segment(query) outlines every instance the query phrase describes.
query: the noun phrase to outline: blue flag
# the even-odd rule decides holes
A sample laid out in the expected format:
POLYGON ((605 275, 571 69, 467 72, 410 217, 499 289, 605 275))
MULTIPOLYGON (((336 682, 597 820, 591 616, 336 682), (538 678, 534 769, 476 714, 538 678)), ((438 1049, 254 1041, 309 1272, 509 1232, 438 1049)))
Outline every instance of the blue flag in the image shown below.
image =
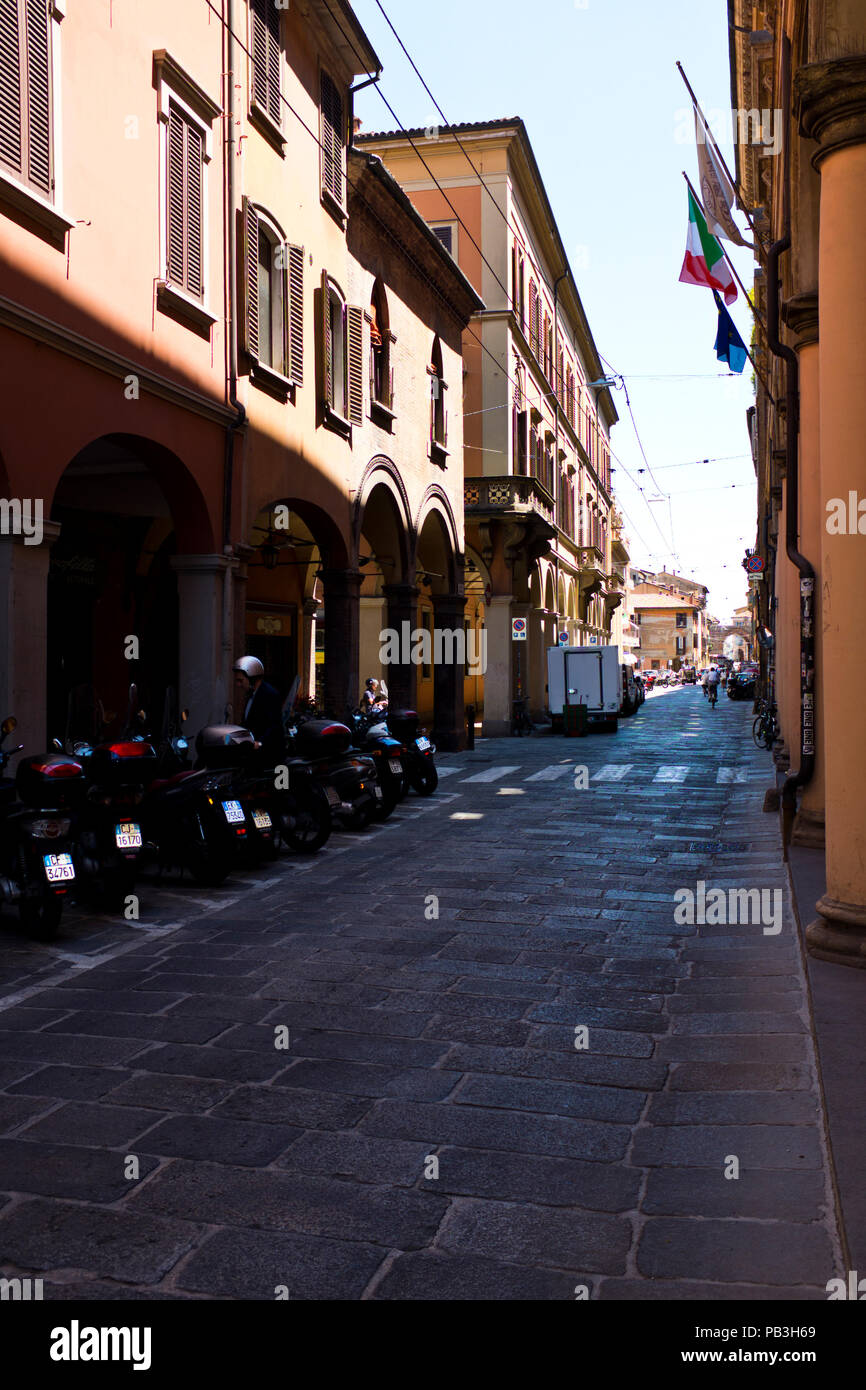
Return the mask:
POLYGON ((714 290, 714 298, 719 311, 719 325, 715 346, 718 360, 727 362, 732 373, 742 374, 748 357, 747 350, 730 315, 719 297, 718 293, 714 290))

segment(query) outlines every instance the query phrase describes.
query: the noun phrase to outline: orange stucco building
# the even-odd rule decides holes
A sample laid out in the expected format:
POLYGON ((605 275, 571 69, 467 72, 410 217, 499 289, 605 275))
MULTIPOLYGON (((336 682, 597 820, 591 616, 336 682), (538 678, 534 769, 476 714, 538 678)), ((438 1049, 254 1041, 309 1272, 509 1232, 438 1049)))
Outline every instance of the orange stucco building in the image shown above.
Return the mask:
MULTIPOLYGON (((262 656, 277 684, 287 690, 295 676, 337 716, 356 703, 381 630, 395 619, 444 623, 464 608, 462 471, 449 466, 449 452, 462 455, 462 331, 481 300, 380 162, 352 148, 352 86, 379 74, 379 62, 346 0, 278 6, 260 0, 108 7, 96 0, 13 0, 0 42, 0 344, 5 405, 0 436, 0 707, 19 716, 22 740, 32 749, 63 733, 81 690, 94 689, 107 712, 123 712, 128 681, 135 678, 157 725, 166 687, 176 687, 195 727, 221 715, 233 698, 231 663, 246 649, 262 656), (38 536, 16 525, 17 503, 39 501, 43 520, 38 536), (436 405, 448 392, 451 404, 448 450, 436 405)), ((445 745, 463 738, 463 671, 420 672, 413 666, 387 673, 402 703, 418 702, 445 745)))

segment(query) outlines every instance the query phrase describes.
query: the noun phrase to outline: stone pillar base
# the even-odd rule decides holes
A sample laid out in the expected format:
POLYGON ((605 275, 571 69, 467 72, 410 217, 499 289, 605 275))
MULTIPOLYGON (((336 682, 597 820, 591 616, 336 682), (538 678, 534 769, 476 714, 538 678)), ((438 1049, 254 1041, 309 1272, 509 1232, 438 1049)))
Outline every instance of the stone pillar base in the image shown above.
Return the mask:
POLYGON ((825 823, 823 815, 801 808, 795 818, 791 844, 802 847, 824 850, 826 846, 825 823))
POLYGON ((839 903, 825 896, 816 904, 820 917, 807 928, 806 938, 808 953, 815 958, 851 967, 866 969, 866 907, 839 903))

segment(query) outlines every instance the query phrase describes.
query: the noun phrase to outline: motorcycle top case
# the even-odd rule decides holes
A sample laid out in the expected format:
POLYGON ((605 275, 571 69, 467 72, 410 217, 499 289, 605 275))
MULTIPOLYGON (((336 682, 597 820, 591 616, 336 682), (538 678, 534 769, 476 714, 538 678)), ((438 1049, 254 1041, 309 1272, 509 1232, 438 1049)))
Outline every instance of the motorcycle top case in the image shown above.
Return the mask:
POLYGON ((346 726, 332 721, 310 721, 298 727, 296 746, 302 757, 312 760, 345 756, 352 745, 352 734, 346 726))
POLYGON ((223 725, 205 727, 198 735, 196 741, 196 752, 198 761, 203 767, 213 770, 232 767, 249 760, 255 751, 255 739, 249 730, 238 726, 223 725))
POLYGON ((405 743, 413 743, 418 737, 420 722, 419 716, 416 711, 408 710, 402 710, 388 715, 388 725, 393 735, 405 743))
POLYGON ((130 785, 147 786, 157 778, 159 765, 157 755, 151 744, 121 741, 113 744, 100 745, 94 749, 88 760, 87 767, 92 779, 104 785, 130 785))
POLYGON ((83 801, 87 787, 87 777, 81 764, 75 760, 58 754, 28 757, 20 761, 16 773, 16 787, 20 800, 30 806, 65 809, 77 806, 83 801))

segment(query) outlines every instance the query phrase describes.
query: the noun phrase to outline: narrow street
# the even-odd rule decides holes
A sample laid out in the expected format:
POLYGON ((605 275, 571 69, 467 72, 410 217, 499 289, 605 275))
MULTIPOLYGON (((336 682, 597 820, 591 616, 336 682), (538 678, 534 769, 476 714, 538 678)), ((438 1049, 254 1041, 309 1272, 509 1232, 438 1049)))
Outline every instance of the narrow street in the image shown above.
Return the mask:
POLYGON ((273 872, 233 878, 221 893, 206 894, 186 883, 142 884, 139 924, 71 916, 54 947, 24 942, 9 915, 3 919, 0 1013, 0 1241, 5 1273, 44 1277, 46 1298, 150 1298, 302 1299, 544 1299, 696 1299, 824 1299, 827 1280, 842 1273, 800 948, 790 908, 777 819, 761 810, 774 765, 751 742, 752 705, 722 698, 715 713, 695 688, 657 695, 615 736, 497 740, 442 759, 439 796, 409 800, 388 825, 361 836, 338 835, 314 862, 285 859, 273 872), (706 887, 781 892, 781 932, 769 935, 762 924, 674 925, 675 893, 706 887))

